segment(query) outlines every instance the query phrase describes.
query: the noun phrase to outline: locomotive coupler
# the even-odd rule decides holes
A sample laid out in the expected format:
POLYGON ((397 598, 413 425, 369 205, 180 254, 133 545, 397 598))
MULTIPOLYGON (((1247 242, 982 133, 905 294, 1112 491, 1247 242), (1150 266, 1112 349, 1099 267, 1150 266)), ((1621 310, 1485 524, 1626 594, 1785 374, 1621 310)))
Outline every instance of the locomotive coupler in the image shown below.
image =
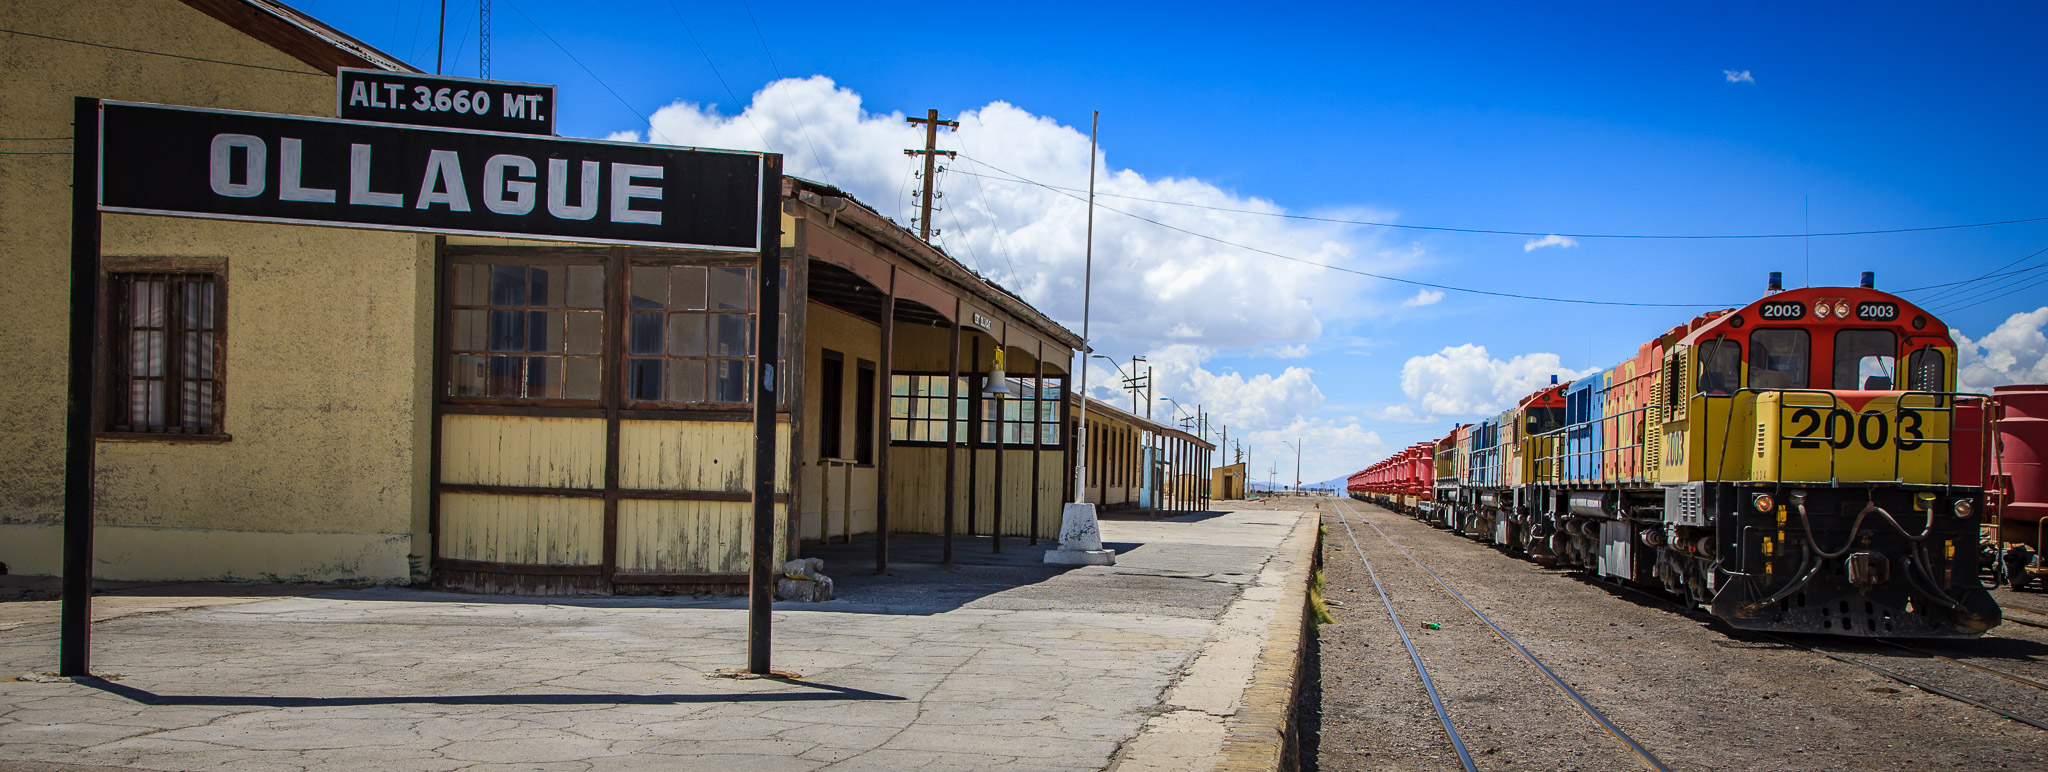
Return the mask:
POLYGON ((1882 553, 1861 551, 1850 554, 1844 562, 1849 582, 1861 591, 1866 593, 1874 587, 1889 581, 1889 561, 1882 553))

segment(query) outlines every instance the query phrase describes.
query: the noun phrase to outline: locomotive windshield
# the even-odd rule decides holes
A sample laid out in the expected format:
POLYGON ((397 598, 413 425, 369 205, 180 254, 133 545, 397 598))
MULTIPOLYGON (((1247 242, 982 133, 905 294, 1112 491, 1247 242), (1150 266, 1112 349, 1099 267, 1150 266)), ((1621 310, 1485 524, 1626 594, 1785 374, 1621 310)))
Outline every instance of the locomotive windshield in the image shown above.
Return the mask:
POLYGON ((1897 339, 1893 332, 1885 330, 1841 330, 1835 337, 1833 387, 1837 389, 1892 390, 1896 369, 1897 339))
POLYGON ((1810 338, 1804 329, 1760 329, 1751 334, 1751 342, 1749 386, 1758 389, 1799 389, 1808 387, 1808 369, 1810 353, 1810 338))
POLYGON ((1559 407, 1533 407, 1527 409, 1527 434, 1532 435, 1543 434, 1563 428, 1565 408, 1559 407))
POLYGON ((1739 342, 1723 339, 1704 341, 1698 346, 1699 376, 1697 391, 1708 396, 1725 396, 1732 393, 1740 384, 1741 352, 1739 342))
POLYGON ((1941 351, 1930 347, 1914 351, 1908 358, 1907 379, 1907 388, 1911 390, 1944 392, 1945 358, 1941 351))

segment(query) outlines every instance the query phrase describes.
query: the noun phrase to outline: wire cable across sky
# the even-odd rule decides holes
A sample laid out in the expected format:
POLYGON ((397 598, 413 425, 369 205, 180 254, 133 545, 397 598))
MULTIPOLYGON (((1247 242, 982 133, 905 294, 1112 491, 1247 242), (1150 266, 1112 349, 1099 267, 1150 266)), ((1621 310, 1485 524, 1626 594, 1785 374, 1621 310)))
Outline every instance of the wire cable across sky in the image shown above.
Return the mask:
MULTIPOLYGON (((1676 308, 1726 308, 1742 305, 1726 303, 1705 304, 1699 303, 1653 303, 1597 300, 1555 297, 1493 291, 1400 278, 1317 262, 1240 243, 1173 225, 1141 215, 1096 203, 1096 207, 1187 235, 1256 253, 1315 267, 1419 287, 1487 296, 1536 301, 1585 305, 1676 308)), ((1010 177, 992 177, 988 178, 1039 186, 1062 196, 1085 202, 1086 198, 1062 188, 1030 180, 963 153, 961 157, 1010 177)), ((961 173, 973 173, 955 169, 961 173)))
MULTIPOLYGON (((2048 221, 2048 216, 1986 222, 1885 229, 1803 233, 1730 234, 1645 234, 1577 233, 1553 231, 1526 231, 1409 224, 1343 219, 1225 207, 1186 202, 1098 192, 1096 197, 1107 197, 1224 212, 1317 222, 1396 229, 1459 233, 1534 237, 1555 236, 1579 239, 1681 240, 1784 239, 1880 235, 1940 231, 2013 225, 2048 221)), ((1049 185, 1015 176, 1011 178, 960 171, 994 180, 1035 185, 1060 192, 1086 192, 1081 189, 1049 185)))

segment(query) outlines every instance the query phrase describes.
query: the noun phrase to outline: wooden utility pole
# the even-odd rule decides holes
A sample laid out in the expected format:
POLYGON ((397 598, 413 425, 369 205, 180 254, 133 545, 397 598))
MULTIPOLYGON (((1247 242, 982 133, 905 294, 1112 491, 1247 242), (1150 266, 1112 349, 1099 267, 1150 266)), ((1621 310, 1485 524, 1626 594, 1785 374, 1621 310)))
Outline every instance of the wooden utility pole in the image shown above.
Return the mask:
POLYGON ((924 124, 926 141, 924 149, 905 149, 905 154, 913 156, 923 156, 922 194, 920 200, 920 215, 918 222, 920 239, 929 242, 931 231, 931 214, 933 210, 935 166, 935 157, 942 154, 950 159, 958 156, 955 151, 936 150, 937 131, 942 126, 956 130, 959 124, 955 121, 939 120, 937 109, 931 109, 925 118, 907 117, 905 122, 915 125, 924 124))

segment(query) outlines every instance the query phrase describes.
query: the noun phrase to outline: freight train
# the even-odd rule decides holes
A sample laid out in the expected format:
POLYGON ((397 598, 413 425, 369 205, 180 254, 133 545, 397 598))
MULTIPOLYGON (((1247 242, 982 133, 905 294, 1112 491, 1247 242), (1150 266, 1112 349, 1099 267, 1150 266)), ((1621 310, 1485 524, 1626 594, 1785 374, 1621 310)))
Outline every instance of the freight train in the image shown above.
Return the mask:
POLYGON ((1556 565, 1583 569, 1612 580, 1661 589, 1739 628, 1874 637, 1973 637, 1999 624, 2001 609, 1979 582, 1980 530, 1985 507, 1986 397, 1956 390, 1956 350, 1944 323, 1904 299, 1876 290, 1869 272, 1858 287, 1784 288, 1774 272, 1766 295, 1741 308, 1706 313, 1644 342, 1633 357, 1582 379, 1545 386, 1494 418, 1456 427, 1439 441, 1414 445, 1350 477, 1350 494, 1556 565))

